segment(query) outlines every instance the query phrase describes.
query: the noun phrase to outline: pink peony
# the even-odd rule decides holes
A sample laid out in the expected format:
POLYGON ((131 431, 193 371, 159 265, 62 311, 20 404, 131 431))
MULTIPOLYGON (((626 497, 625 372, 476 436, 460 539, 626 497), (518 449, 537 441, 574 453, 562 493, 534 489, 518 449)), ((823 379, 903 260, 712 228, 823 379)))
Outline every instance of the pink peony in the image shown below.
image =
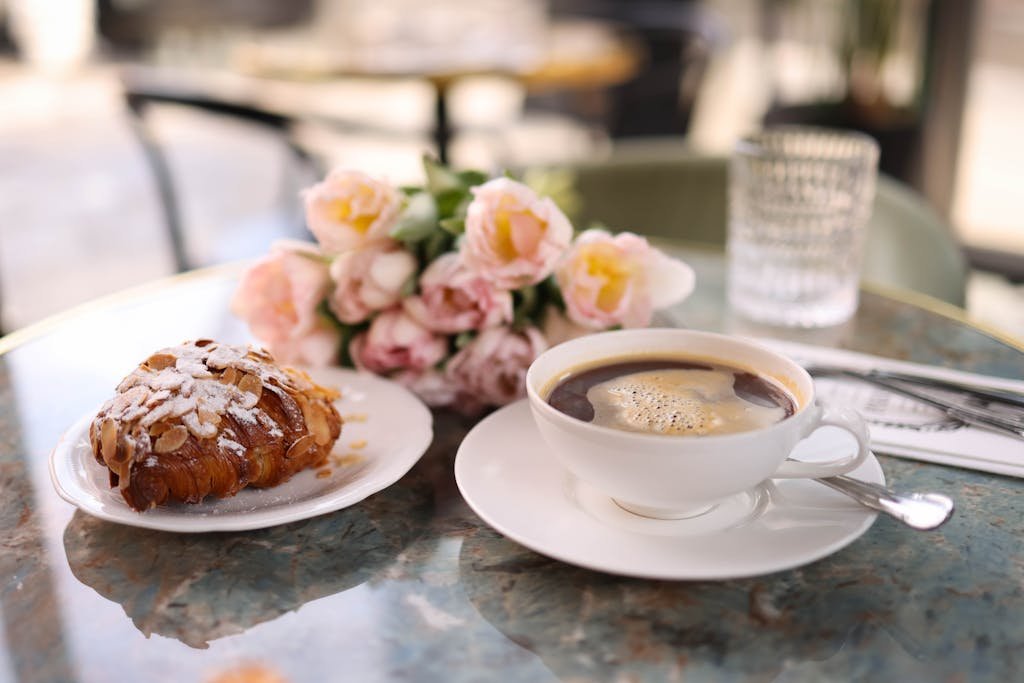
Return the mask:
POLYGON ((535 328, 527 328, 518 332, 506 327, 486 329, 450 359, 445 372, 459 390, 461 402, 491 405, 504 405, 524 396, 526 370, 536 357, 548 347, 542 334, 535 328))
POLYGON ((468 208, 465 223, 465 234, 460 253, 463 263, 472 271, 490 280, 503 289, 515 289, 539 282, 549 275, 571 241, 572 227, 569 221, 549 198, 540 198, 527 186, 506 178, 498 178, 472 189, 474 198, 468 208))
POLYGON ((417 264, 414 256, 407 251, 392 245, 377 244, 346 252, 338 256, 330 266, 330 274, 336 284, 329 296, 328 306, 341 322, 352 324, 363 322, 374 312, 392 307, 401 300, 403 287, 415 273, 417 264))
POLYGON ((350 344, 349 351, 356 367, 376 373, 384 373, 394 370, 424 371, 440 362, 447 354, 447 340, 434 334, 400 309, 396 308, 379 314, 372 321, 368 331, 355 337, 350 344))
POLYGON ((390 185, 357 171, 334 170, 324 180, 303 192, 307 224, 323 249, 330 253, 339 253, 368 244, 390 240, 389 233, 395 222, 401 206, 401 194, 390 185))
POLYGON ((277 243, 267 256, 258 261, 245 272, 231 303, 233 313, 247 322, 254 336, 264 344, 279 361, 289 363, 324 365, 337 361, 340 339, 337 330, 317 313, 317 307, 331 286, 326 259, 312 246, 299 243, 277 243))
POLYGON ((438 333, 451 334, 494 326, 511 322, 513 314, 513 304, 511 294, 507 291, 496 289, 493 283, 468 270, 455 253, 449 253, 441 256, 431 263, 419 279, 420 295, 406 299, 403 303, 405 310, 422 324, 438 333))
POLYGON ((593 329, 603 329, 614 326, 641 327, 649 325, 653 311, 682 301, 693 291, 695 277, 692 270, 686 264, 668 257, 648 244, 647 240, 629 232, 613 236, 606 231, 593 229, 580 233, 555 273, 570 319, 577 324, 593 329))

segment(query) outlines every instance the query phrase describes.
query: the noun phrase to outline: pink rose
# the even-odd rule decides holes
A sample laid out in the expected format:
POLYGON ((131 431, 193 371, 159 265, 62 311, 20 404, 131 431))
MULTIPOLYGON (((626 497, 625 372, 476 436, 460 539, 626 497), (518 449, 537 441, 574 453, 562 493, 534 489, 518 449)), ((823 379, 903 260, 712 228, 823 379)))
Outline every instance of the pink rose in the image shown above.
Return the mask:
POLYGON ((570 319, 577 324, 593 329, 604 329, 612 326, 641 327, 649 325, 653 311, 682 301, 693 291, 695 277, 692 269, 684 263, 670 258, 648 244, 647 240, 629 232, 613 236, 606 231, 593 229, 581 233, 556 271, 556 276, 570 319))
POLYGON ((476 403, 487 405, 504 405, 524 396, 526 370, 535 358, 548 347, 542 334, 535 328, 527 328, 519 332, 506 327, 486 329, 450 359, 445 372, 459 389, 461 402, 476 403))
POLYGON ((390 185, 357 171, 334 170, 324 180, 303 192, 307 224, 323 249, 330 253, 340 253, 363 245, 390 240, 389 234, 398 215, 401 204, 400 193, 390 185))
POLYGON ((340 254, 330 266, 330 274, 335 284, 328 300, 329 307, 341 322, 355 324, 366 320, 373 312, 390 308, 400 301, 404 285, 414 275, 417 265, 415 257, 407 251, 396 246, 377 244, 340 254))
POLYGON ((506 178, 498 178, 472 189, 474 198, 467 210, 464 239, 460 252, 463 263, 471 270, 492 281, 501 289, 515 289, 539 282, 549 275, 569 244, 572 237, 572 226, 566 217, 549 198, 540 198, 527 186, 506 178))
POLYGON ((511 322, 513 314, 513 304, 511 294, 507 291, 496 289, 493 283, 466 268, 456 253, 449 253, 441 256, 431 263, 421 276, 419 281, 420 295, 406 299, 403 304, 409 314, 431 330, 445 334, 452 334, 475 329, 481 329, 511 322))
POLYGON ((445 338, 435 335, 399 308, 379 313, 373 320, 368 331, 355 337, 350 344, 349 350, 356 367, 376 373, 385 373, 392 370, 403 370, 422 371, 432 367, 441 361, 447 353, 447 342, 445 338))
POLYGON ((337 360, 340 338, 337 330, 316 312, 331 285, 326 260, 313 246, 299 243, 278 243, 272 247, 271 252, 252 266, 244 273, 231 305, 234 314, 247 322, 254 336, 264 344, 280 362, 324 366, 337 360))

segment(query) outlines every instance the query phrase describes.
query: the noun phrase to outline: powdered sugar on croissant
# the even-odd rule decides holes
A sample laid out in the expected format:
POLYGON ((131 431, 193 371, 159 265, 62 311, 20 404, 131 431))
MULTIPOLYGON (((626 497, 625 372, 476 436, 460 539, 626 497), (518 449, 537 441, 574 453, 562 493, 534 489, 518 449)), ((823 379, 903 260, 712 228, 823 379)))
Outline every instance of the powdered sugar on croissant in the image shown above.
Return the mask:
POLYGON ((284 482, 296 472, 324 461, 340 434, 342 421, 333 404, 339 392, 317 385, 302 371, 276 365, 269 353, 259 348, 228 345, 204 339, 160 350, 134 369, 117 387, 117 394, 104 405, 90 427, 90 440, 95 457, 110 470, 111 485, 117 485, 129 506, 141 511, 172 500, 195 503, 210 495, 217 497, 232 496, 246 486, 267 487, 284 482))

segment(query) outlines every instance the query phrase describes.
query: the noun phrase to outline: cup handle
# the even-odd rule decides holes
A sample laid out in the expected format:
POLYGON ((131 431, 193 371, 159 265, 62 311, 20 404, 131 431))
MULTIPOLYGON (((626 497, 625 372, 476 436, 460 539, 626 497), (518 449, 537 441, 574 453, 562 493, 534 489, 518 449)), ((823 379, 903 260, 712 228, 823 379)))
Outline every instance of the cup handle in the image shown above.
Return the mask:
POLYGON ((860 414, 853 409, 819 404, 821 411, 820 416, 808 435, 825 426, 836 426, 850 433, 857 440, 857 454, 850 456, 846 456, 833 461, 819 462, 804 462, 793 460, 786 460, 772 476, 774 478, 821 478, 839 475, 851 471, 864 462, 870 452, 870 439, 867 426, 860 414))

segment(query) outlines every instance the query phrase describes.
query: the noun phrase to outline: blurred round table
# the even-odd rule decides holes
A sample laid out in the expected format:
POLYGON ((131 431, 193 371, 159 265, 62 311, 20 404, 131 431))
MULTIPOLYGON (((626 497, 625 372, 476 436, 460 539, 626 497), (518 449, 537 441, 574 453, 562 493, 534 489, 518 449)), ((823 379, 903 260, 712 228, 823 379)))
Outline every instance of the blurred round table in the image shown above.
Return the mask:
MULTIPOLYGON (((935 533, 914 533, 883 517, 848 548, 807 566, 756 578, 716 582, 666 582, 619 578, 574 567, 531 552, 485 526, 464 503, 453 480, 453 456, 472 422, 442 411, 435 414, 435 444, 400 482, 350 508, 299 522, 256 531, 186 535, 136 529, 93 519, 58 498, 49 480, 47 457, 65 428, 109 397, 120 378, 156 348, 202 336, 233 342, 249 341, 248 333, 227 308, 241 268, 234 266, 190 273, 89 304, 0 339, 0 432, 3 642, 0 648, 0 680, 34 681, 399 680, 437 681, 676 680, 1016 680, 1024 637, 1024 484, 1021 480, 880 456, 887 478, 895 486, 945 491, 958 501, 955 518, 935 533)), ((1015 342, 972 326, 954 309, 914 303, 885 293, 866 291, 856 318, 840 328, 785 335, 794 339, 1020 379, 1024 377, 1024 350, 1015 342)), ((724 308, 721 255, 703 252, 684 253, 699 273, 697 293, 669 315, 673 321, 691 326, 755 334, 724 308)))
MULTIPOLYGON (((308 29, 225 38, 224 44, 193 50, 184 48, 164 54, 158 60, 129 62, 118 67, 133 132, 141 146, 155 183, 178 272, 192 268, 180 219, 176 184, 159 136, 148 125, 144 113, 151 103, 185 106, 257 124, 275 131, 298 161, 318 167, 319 162, 291 137, 294 124, 306 118, 325 118, 318 93, 308 86, 349 79, 420 79, 430 83, 436 95, 431 136, 439 160, 446 163, 453 134, 448 98, 454 82, 472 76, 497 76, 515 80, 530 92, 595 91, 624 83, 638 72, 645 56, 635 42, 619 35, 605 22, 578 20, 552 23, 546 30, 543 39, 527 50, 504 55, 496 45, 483 56, 468 51, 451 54, 396 44, 389 50, 359 48, 308 29), (219 56, 211 61, 206 56, 211 52, 219 56)), ((359 124, 362 129, 378 125, 375 120, 359 124)))
POLYGON ((289 119, 317 113, 300 109, 310 98, 301 92, 303 85, 350 79, 419 79, 430 83, 436 94, 432 136, 440 161, 447 162, 452 129, 449 105, 450 87, 459 80, 474 76, 505 77, 523 85, 528 92, 539 93, 603 89, 624 83, 638 73, 645 56, 636 42, 618 34, 610 24, 595 20, 556 21, 542 28, 531 42, 509 46, 470 41, 465 46, 451 39, 450 49, 395 40, 383 43, 360 45, 309 28, 262 33, 229 39, 218 50, 225 53, 218 61, 194 63, 195 54, 166 53, 158 61, 123 64, 121 70, 127 98, 196 106, 265 123, 278 117, 289 119))

